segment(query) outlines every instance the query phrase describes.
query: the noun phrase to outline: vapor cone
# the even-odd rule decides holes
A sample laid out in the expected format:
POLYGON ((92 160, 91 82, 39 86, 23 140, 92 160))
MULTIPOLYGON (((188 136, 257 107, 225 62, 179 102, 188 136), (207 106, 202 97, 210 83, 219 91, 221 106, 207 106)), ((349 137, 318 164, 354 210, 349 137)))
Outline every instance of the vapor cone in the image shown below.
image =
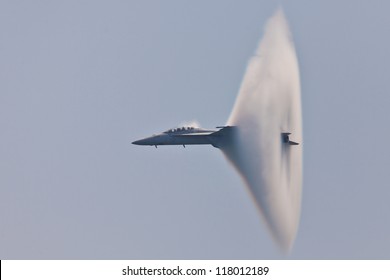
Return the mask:
POLYGON ((299 71, 295 50, 289 29, 283 13, 280 9, 268 22, 265 29, 265 33, 254 56, 250 60, 235 105, 226 125, 237 126, 237 132, 233 143, 221 149, 225 155, 238 171, 245 182, 268 227, 274 238, 283 250, 290 251, 296 235, 300 217, 301 194, 302 184, 302 134, 299 71), (291 133, 290 140, 301 144, 297 146, 290 146, 282 141, 281 133, 291 133))

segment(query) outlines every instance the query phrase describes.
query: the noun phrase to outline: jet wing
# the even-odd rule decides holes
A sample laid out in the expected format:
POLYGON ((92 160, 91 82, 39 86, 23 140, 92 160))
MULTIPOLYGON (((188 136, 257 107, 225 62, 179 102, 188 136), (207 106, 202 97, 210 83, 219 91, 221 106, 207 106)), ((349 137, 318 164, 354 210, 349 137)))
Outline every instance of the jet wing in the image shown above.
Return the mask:
POLYGON ((225 136, 229 134, 229 135, 234 132, 236 127, 234 126, 220 126, 216 128, 220 128, 221 129, 213 133, 213 136, 225 136))

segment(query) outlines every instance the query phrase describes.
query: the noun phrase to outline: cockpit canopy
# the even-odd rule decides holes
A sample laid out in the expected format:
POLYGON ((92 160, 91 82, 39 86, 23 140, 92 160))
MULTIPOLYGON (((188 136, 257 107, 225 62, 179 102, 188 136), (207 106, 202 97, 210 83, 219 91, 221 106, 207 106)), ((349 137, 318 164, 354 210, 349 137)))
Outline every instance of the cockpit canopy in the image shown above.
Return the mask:
POLYGON ((165 133, 173 133, 183 131, 190 131, 194 129, 194 127, 182 127, 178 128, 173 128, 166 131, 163 132, 165 133))

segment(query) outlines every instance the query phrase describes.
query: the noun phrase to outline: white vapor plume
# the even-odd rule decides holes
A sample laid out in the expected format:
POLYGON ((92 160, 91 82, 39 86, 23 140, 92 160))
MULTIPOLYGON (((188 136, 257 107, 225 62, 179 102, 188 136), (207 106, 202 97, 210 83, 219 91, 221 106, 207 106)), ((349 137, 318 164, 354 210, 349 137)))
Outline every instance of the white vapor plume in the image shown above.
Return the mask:
POLYGON ((302 180, 302 130, 299 69, 292 38, 282 10, 278 10, 273 17, 269 19, 265 29, 265 33, 254 56, 250 60, 235 105, 227 123, 231 126, 237 126, 237 133, 232 144, 222 148, 224 154, 238 171, 246 184, 272 235, 276 241, 284 251, 289 251, 293 245, 299 224, 300 215, 302 180), (294 146, 283 143, 281 133, 291 133, 290 140, 300 144, 294 146))

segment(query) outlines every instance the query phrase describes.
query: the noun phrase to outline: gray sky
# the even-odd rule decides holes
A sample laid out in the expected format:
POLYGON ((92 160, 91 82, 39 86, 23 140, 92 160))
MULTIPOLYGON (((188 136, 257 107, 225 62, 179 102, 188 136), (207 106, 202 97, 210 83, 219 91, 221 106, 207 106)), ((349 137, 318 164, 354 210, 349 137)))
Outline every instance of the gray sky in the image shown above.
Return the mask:
POLYGON ((0 1, 0 259, 52 258, 129 259, 209 259, 296 258, 301 259, 390 258, 390 221, 389 155, 385 140, 390 138, 388 110, 390 103, 389 66, 390 32, 389 3, 383 1, 281 1, 294 38, 301 70, 304 143, 304 179, 301 223, 294 248, 289 256, 282 255, 270 236, 237 173, 226 161, 220 151, 212 147, 163 147, 158 149, 131 145, 131 141, 173 127, 185 121, 198 120, 202 126, 210 128, 225 123, 233 106, 247 63, 263 33, 264 24, 277 8, 279 2, 263 1, 177 1, 0 1))

